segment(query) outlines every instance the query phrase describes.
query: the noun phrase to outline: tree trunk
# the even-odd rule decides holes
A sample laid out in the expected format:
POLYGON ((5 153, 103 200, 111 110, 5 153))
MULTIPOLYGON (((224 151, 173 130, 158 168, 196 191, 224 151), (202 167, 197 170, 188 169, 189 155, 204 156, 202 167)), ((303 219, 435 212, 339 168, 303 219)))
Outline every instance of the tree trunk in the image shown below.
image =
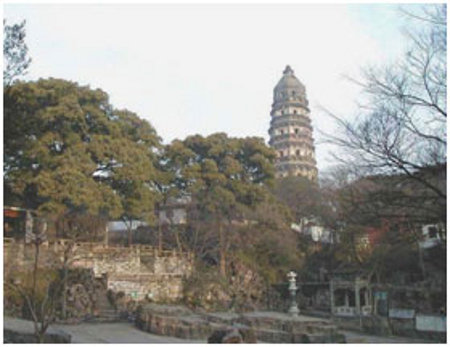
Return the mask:
POLYGON ((162 223, 158 222, 158 249, 160 253, 162 250, 162 231, 161 224, 162 223))
POLYGON ((426 272, 425 265, 423 257, 423 251, 419 241, 417 241, 418 253, 419 257, 418 257, 420 269, 421 269, 422 275, 423 280, 425 280, 427 276, 426 272))
POLYGON ((35 310, 36 306, 35 307, 36 299, 35 295, 37 278, 38 271, 39 251, 40 246, 40 242, 38 238, 36 238, 35 243, 35 255, 33 273, 33 278, 32 289, 31 298, 33 305, 33 310, 35 310))
POLYGON ((42 316, 42 320, 40 324, 40 328, 37 333, 38 343, 45 343, 45 338, 46 332, 48 328, 48 324, 45 321, 45 313, 43 312, 41 312, 42 316))
POLYGON ((131 220, 130 225, 128 228, 128 246, 131 247, 132 245, 132 222, 131 220))
POLYGON ((220 260, 220 273, 224 278, 226 275, 226 253, 225 242, 223 232, 222 224, 218 222, 219 240, 220 260))
POLYGON ((182 247, 179 235, 179 232, 177 227, 175 227, 175 235, 177 246, 178 249, 181 254, 182 251, 182 247))
POLYGON ((62 299, 62 308, 61 310, 62 318, 65 319, 67 318, 67 290, 68 270, 67 265, 65 262, 63 269, 63 280, 62 299))

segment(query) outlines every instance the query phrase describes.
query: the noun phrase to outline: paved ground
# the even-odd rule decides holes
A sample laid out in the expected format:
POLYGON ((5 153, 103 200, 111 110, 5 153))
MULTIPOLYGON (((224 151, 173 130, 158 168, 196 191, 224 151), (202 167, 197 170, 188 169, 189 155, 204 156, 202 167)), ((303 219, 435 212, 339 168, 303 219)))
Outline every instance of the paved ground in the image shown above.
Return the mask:
MULTIPOLYGON (((52 325, 51 330, 59 330, 71 334, 73 343, 198 343, 206 343, 206 341, 200 340, 188 340, 151 334, 137 329, 130 323, 121 322, 119 323, 85 323, 77 325, 66 325, 58 324, 52 325)), ((400 337, 385 337, 362 334, 358 332, 348 331, 343 330, 340 332, 346 335, 347 343, 426 343, 426 341, 416 339, 400 337)), ((23 331, 32 331, 32 323, 21 319, 5 317, 3 325, 23 331)))
POLYGON ((201 341, 187 340, 171 337, 161 336, 152 334, 139 330, 129 323, 85 323, 77 325, 56 325, 53 327, 64 331, 72 335, 72 342, 75 343, 206 343, 206 341, 201 341))
MULTIPOLYGON (((206 343, 206 341, 201 341, 186 340, 170 337, 160 336, 144 332, 137 329, 132 325, 127 323, 95 323, 89 324, 86 323, 74 326, 60 325, 54 327, 64 331, 72 335, 72 341, 75 343, 206 343)), ((386 337, 367 335, 356 332, 348 331, 340 331, 346 335, 347 343, 423 343, 424 341, 409 338, 397 337, 386 337)))
MULTIPOLYGON (((119 323, 85 323, 77 325, 54 324, 48 329, 53 332, 62 331, 71 335, 73 343, 205 343, 206 341, 185 340, 172 337, 160 336, 152 334, 139 330, 129 323, 121 322, 119 323)), ((31 333, 34 331, 32 322, 21 319, 8 317, 4 317, 4 327, 12 330, 31 333)))
POLYGON ((361 344, 366 343, 387 343, 391 344, 396 343, 402 344, 409 343, 407 344, 414 343, 427 343, 427 341, 416 339, 404 337, 393 336, 389 336, 385 337, 381 336, 368 335, 357 332, 340 330, 340 332, 344 334, 346 338, 347 343, 357 343, 361 344))

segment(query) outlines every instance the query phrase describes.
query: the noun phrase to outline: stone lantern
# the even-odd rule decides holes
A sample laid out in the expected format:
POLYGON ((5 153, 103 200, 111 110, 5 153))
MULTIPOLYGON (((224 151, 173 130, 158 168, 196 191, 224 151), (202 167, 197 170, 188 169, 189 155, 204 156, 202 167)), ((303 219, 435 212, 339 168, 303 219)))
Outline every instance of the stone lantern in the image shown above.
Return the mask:
POLYGON ((289 283, 289 287, 288 288, 290 295, 291 299, 291 303, 288 312, 291 316, 298 316, 299 310, 297 306, 296 297, 297 286, 296 285, 296 279, 297 275, 294 271, 290 271, 287 275, 289 283))

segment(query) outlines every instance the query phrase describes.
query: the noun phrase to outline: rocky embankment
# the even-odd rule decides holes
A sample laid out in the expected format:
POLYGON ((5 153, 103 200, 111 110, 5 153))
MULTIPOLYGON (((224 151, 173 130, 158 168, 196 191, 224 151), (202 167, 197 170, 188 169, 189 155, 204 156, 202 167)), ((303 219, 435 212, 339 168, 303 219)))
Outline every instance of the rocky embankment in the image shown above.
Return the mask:
POLYGON ((340 343, 345 342, 345 336, 337 332, 337 327, 328 320, 304 316, 292 317, 286 314, 275 312, 256 312, 236 314, 232 313, 204 313, 194 312, 182 306, 148 304, 140 308, 136 318, 136 326, 142 330, 155 334, 176 337, 186 339, 207 339, 212 343, 235 342, 251 343, 256 341, 275 343, 340 343))

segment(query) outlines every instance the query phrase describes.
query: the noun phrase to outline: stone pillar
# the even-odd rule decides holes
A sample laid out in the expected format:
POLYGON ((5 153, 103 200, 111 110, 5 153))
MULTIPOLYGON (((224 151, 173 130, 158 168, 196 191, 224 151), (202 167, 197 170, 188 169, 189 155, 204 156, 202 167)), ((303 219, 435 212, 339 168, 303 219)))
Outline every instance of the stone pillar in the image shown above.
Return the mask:
POLYGON ((356 282, 355 285, 355 310, 356 314, 360 314, 361 313, 360 296, 360 290, 358 282, 356 282))
POLYGON ((334 299, 334 285, 333 280, 330 280, 329 288, 330 292, 330 305, 331 313, 333 316, 334 312, 334 308, 335 306, 334 299))
POLYGON ((364 302, 365 300, 364 305, 366 306, 370 305, 369 300, 369 292, 368 288, 366 288, 364 298, 365 299, 364 302))
POLYGON ((349 307, 349 300, 348 293, 348 289, 345 289, 345 302, 344 306, 347 307, 349 307))

